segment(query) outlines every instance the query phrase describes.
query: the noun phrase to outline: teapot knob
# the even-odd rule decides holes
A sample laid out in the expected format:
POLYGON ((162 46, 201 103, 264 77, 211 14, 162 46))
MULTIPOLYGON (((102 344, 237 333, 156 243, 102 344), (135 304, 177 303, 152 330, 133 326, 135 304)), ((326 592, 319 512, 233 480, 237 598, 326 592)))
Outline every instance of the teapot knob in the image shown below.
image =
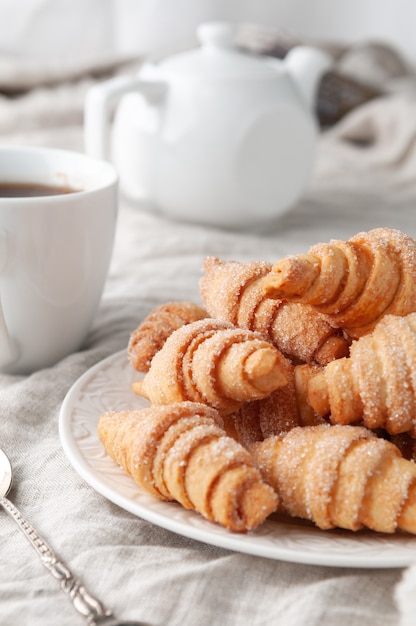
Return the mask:
POLYGON ((236 27, 231 23, 227 22, 207 22, 198 26, 197 31, 197 36, 202 46, 211 46, 223 48, 235 48, 236 27))

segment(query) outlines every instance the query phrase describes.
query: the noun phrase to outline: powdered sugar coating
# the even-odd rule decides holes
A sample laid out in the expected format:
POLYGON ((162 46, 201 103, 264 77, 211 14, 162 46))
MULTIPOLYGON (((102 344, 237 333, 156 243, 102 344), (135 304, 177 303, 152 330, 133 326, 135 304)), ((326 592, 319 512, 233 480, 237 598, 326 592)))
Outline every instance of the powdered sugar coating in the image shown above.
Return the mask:
POLYGON ((371 429, 382 428, 392 435, 408 432, 411 436, 416 437, 416 313, 411 313, 406 316, 385 315, 372 332, 352 344, 350 357, 332 362, 326 366, 322 375, 318 375, 310 384, 309 399, 314 409, 323 416, 328 411, 332 423, 345 424, 362 421, 364 425, 371 429))
POLYGON ((380 532, 391 533, 399 528, 416 534, 416 464, 402 458, 397 448, 389 442, 379 438, 362 426, 336 425, 319 425, 309 427, 295 428, 285 435, 274 437, 252 445, 251 451, 263 474, 279 495, 281 502, 280 508, 291 515, 311 520, 322 529, 338 527, 356 530, 363 526, 380 532))
POLYGON ((186 301, 178 302, 167 302, 153 309, 131 334, 128 345, 127 350, 128 357, 133 368, 140 372, 145 372, 149 369, 152 358, 161 348, 166 340, 173 331, 188 323, 208 317, 208 313, 201 307, 194 303, 186 301))
POLYGON ((133 387, 136 392, 147 397, 155 406, 186 400, 201 401, 226 413, 234 411, 245 402, 266 396, 274 390, 286 384, 287 380, 285 375, 286 359, 271 343, 264 340, 260 334, 247 330, 237 328, 227 322, 208 318, 185 325, 172 333, 162 348, 154 357, 149 371, 141 382, 133 387))
POLYGON ((263 291, 263 279, 271 272, 271 264, 260 261, 241 263, 234 261, 224 262, 215 257, 207 257, 204 264, 204 274, 200 281, 200 293, 205 307, 212 317, 230 322, 239 327, 259 332, 263 337, 271 342, 288 357, 297 361, 308 362, 316 360, 322 364, 348 354, 348 343, 344 337, 315 310, 309 306, 266 297, 263 291))
POLYGON ((185 507, 197 511, 209 520, 216 521, 236 532, 244 532, 257 526, 276 508, 278 500, 272 488, 265 483, 250 454, 244 447, 226 435, 221 425, 222 421, 217 411, 203 404, 184 402, 166 406, 130 411, 104 413, 100 418, 98 429, 99 436, 109 455, 147 491, 160 499, 175 499, 185 507))
POLYGON ((266 293, 273 296, 309 304, 325 315, 330 322, 346 330, 351 337, 360 337, 370 332, 383 315, 390 314, 403 316, 416 310, 416 243, 412 238, 397 230, 386 228, 380 228, 359 233, 346 242, 335 240, 313 246, 307 255, 300 255, 294 258, 287 257, 274 265, 271 273, 264 281, 266 293))

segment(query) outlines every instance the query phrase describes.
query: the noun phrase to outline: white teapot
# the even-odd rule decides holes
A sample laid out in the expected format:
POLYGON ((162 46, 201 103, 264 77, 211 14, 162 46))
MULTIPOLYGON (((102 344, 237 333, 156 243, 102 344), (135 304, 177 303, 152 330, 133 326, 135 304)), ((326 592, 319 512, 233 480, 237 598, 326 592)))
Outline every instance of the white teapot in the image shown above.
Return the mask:
POLYGON ((283 60, 241 52, 234 44, 235 30, 231 23, 202 23, 197 32, 201 47, 180 53, 153 64, 145 64, 137 76, 120 76, 92 87, 87 94, 85 109, 85 149, 88 154, 113 161, 120 177, 120 187, 125 196, 154 208, 172 218, 226 227, 246 227, 278 216, 290 209, 303 192, 313 169, 318 128, 314 112, 316 92, 321 76, 330 67, 330 59, 323 51, 304 46, 294 47, 283 60), (114 124, 110 125, 111 111, 117 103, 114 124))

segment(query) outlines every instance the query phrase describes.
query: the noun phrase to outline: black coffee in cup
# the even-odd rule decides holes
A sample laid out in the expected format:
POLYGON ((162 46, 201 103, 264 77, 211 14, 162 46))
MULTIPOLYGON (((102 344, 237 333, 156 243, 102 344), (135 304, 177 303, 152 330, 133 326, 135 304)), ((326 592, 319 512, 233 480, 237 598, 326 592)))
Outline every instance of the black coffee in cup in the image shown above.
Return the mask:
POLYGON ((64 186, 53 186, 28 182, 0 182, 0 197, 5 198, 34 197, 45 196, 62 195, 70 193, 75 193, 79 190, 64 186))

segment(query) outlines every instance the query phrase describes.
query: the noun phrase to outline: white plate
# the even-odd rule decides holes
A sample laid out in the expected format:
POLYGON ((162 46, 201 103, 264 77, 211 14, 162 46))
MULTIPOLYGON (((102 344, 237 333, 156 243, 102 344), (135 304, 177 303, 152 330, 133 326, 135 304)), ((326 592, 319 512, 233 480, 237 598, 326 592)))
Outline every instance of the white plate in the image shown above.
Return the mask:
POLYGON ((126 352, 122 351, 98 363, 83 375, 68 392, 61 409, 59 424, 62 446, 69 460, 77 472, 99 493, 126 510, 152 523, 181 535, 227 549, 273 559, 308 564, 332 566, 368 568, 402 567, 416 561, 416 538, 405 534, 385 535, 364 531, 356 533, 340 530, 322 531, 305 522, 288 519, 269 519, 254 531, 244 535, 236 534, 206 520, 196 513, 184 509, 178 504, 159 501, 146 493, 107 456, 97 436, 96 428, 99 417, 103 411, 136 408, 147 405, 146 401, 135 395, 131 390, 131 383, 139 377, 127 360, 126 352))

